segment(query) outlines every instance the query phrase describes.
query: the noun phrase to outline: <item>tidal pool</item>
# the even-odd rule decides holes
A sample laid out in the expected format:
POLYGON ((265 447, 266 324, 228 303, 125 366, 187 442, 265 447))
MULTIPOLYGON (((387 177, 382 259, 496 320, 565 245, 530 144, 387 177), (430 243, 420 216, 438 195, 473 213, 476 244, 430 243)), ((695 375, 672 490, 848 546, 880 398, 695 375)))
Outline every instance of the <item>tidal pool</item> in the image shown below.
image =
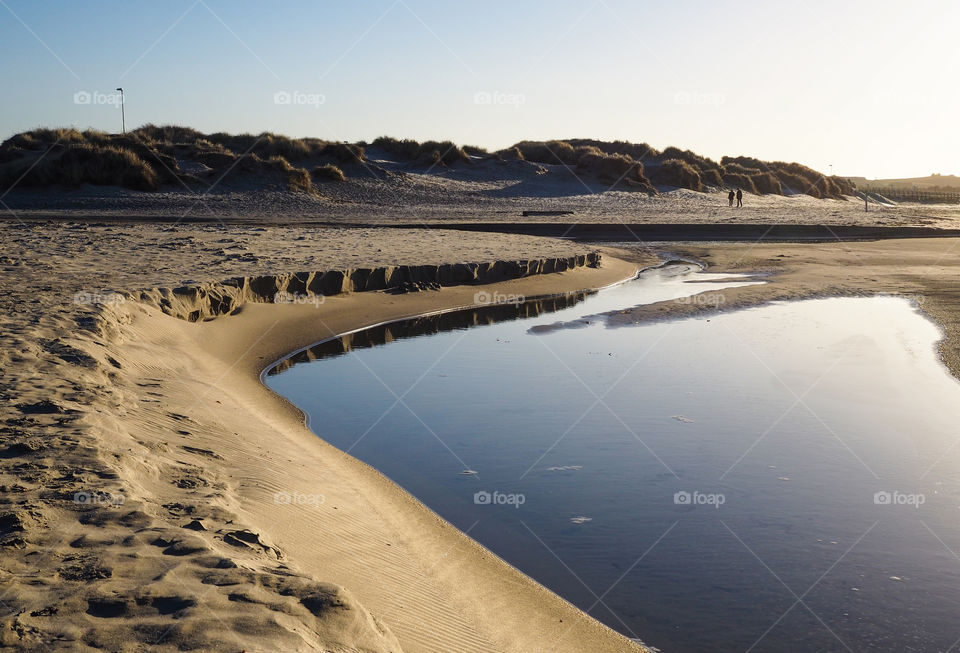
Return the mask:
MULTIPOLYGON (((724 288, 751 281, 696 273, 694 266, 669 266, 596 294, 421 318, 352 334, 298 353, 265 374, 267 385, 305 410, 318 436, 381 470, 439 514, 521 570, 618 631, 667 653, 715 651, 946 651, 960 639, 960 387, 934 354, 940 331, 904 299, 893 297, 823 299, 777 304, 683 320, 612 328, 600 314, 650 302, 687 297, 705 290, 722 306, 724 288)), ((558 628, 556 650, 566 650, 558 628)))

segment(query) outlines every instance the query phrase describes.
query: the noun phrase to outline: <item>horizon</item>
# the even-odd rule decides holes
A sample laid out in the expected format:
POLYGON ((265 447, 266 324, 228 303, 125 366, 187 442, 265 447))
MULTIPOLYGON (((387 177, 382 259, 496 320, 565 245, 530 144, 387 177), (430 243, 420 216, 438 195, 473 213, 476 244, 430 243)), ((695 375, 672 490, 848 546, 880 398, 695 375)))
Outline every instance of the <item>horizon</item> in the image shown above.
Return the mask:
POLYGON ((204 132, 273 133, 338 141, 371 141, 381 134, 418 140, 445 140, 497 150, 520 141, 575 137, 648 143, 657 149, 674 146, 714 158, 744 155, 766 160, 796 161, 828 174, 875 179, 897 179, 960 174, 960 136, 952 129, 946 108, 958 105, 960 91, 944 81, 960 68, 960 52, 950 44, 960 7, 934 0, 913 3, 908 13, 862 1, 842 7, 811 0, 789 15, 756 0, 739 0, 720 7, 701 1, 685 8, 636 5, 616 0, 599 0, 585 7, 577 3, 527 4, 504 11, 400 0, 344 7, 291 1, 262 12, 253 3, 195 0, 132 8, 115 0, 99 2, 96 10, 61 2, 54 11, 22 0, 0 0, 0 35, 12 53, 0 65, 11 92, 21 99, 0 108, 4 138, 37 127, 75 127, 120 132, 119 87, 123 88, 128 131, 144 124, 182 124, 204 132), (717 60, 731 62, 735 72, 706 70, 717 60))

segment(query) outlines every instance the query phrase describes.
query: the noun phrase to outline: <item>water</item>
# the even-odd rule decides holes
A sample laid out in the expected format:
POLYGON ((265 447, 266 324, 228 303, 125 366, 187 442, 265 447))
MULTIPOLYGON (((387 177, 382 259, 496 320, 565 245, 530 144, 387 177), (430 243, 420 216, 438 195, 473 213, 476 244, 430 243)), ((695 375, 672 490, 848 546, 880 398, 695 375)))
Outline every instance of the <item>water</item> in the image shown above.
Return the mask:
POLYGON ((941 333, 905 300, 887 297, 810 300, 678 321, 612 328, 597 313, 703 291, 694 279, 714 280, 717 289, 741 283, 673 267, 589 297, 416 320, 322 345, 286 363, 266 383, 307 411, 319 436, 381 470, 449 521, 529 575, 612 627, 668 653, 708 651, 947 651, 960 637, 956 606, 960 604, 960 389, 933 353, 941 333))

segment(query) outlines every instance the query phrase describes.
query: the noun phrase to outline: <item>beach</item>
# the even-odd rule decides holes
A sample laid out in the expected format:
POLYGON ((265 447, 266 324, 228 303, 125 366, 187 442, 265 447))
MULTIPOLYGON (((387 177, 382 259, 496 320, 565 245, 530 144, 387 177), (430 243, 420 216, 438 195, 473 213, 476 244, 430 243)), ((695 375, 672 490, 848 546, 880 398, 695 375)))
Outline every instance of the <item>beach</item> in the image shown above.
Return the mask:
MULTIPOLYGON (((960 262, 960 238, 814 243, 646 243, 611 248, 530 236, 436 230, 293 226, 100 224, 39 221, 3 224, 3 392, 5 397, 2 535, 3 644, 24 650, 75 649, 133 650, 147 645, 160 649, 388 651, 629 651, 642 649, 533 581, 445 522, 382 474, 322 441, 305 426, 303 413, 261 384, 260 374, 277 360, 315 342, 370 325, 488 302, 490 297, 538 297, 604 287, 632 277, 638 270, 677 257, 700 262, 711 272, 760 274, 768 284, 723 290, 723 302, 662 302, 609 316, 612 323, 697 317, 778 300, 897 293, 913 301, 945 330, 940 355, 957 375, 958 300, 953 273, 960 262), (408 284, 407 292, 378 290, 404 266, 427 266, 441 283, 408 284), (339 285, 329 296, 298 291, 323 282, 331 273, 339 285), (271 293, 289 292, 278 304, 271 293)), ((400 402, 406 388, 390 388, 400 402)))
POLYGON ((166 651, 374 653, 650 653, 945 650, 959 646, 950 607, 960 602, 960 448, 949 407, 960 404, 960 139, 947 111, 960 93, 941 79, 955 62, 960 3, 871 6, 824 2, 800 12, 755 0, 737 8, 610 0, 592 4, 531 2, 504 12, 462 2, 279 3, 209 2, 67 4, 0 0, 8 100, 0 109, 0 649, 18 651, 166 651), (708 65, 720 54, 738 67, 722 77, 708 65), (785 71, 816 71, 801 89, 785 71), (852 92, 851 69, 871 82, 852 92))
POLYGON ((149 645, 165 649, 392 651, 503 650, 640 650, 634 645, 527 578, 448 525, 382 475, 324 443, 305 427, 302 413, 260 384, 259 373, 281 356, 329 336, 379 322, 475 304, 478 289, 529 297, 600 287, 633 276, 637 264, 617 261, 479 286, 462 285, 398 295, 370 291, 330 296, 321 303, 247 303, 208 321, 190 322, 125 293, 272 271, 325 270, 366 266, 562 257, 588 254, 584 246, 512 236, 333 229, 303 231, 268 228, 180 227, 168 233, 157 227, 41 223, 5 226, 4 362, 5 438, 3 565, 4 644, 27 649, 95 647, 114 651, 149 645), (236 255, 210 266, 211 253, 227 247, 236 255))

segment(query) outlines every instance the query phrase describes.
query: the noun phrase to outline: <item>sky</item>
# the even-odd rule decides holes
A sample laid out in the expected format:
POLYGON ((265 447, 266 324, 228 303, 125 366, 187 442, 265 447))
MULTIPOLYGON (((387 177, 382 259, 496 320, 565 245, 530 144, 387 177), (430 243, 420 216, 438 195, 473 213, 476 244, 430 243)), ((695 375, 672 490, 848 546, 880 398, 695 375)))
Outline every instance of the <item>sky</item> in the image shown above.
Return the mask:
POLYGON ((0 105, 0 139, 37 126, 71 126, 116 132, 122 127, 116 87, 123 87, 127 126, 180 123, 207 132, 263 132, 354 141, 388 135, 403 138, 446 140, 498 149, 524 139, 583 138, 645 142, 659 149, 672 145, 718 159, 728 154, 797 162, 840 175, 892 178, 960 173, 960 38, 960 3, 955 0, 795 0, 791 1, 721 0, 488 0, 479 3, 442 0, 271 0, 165 0, 161 2, 0 0, 0 74, 6 97, 0 105))

